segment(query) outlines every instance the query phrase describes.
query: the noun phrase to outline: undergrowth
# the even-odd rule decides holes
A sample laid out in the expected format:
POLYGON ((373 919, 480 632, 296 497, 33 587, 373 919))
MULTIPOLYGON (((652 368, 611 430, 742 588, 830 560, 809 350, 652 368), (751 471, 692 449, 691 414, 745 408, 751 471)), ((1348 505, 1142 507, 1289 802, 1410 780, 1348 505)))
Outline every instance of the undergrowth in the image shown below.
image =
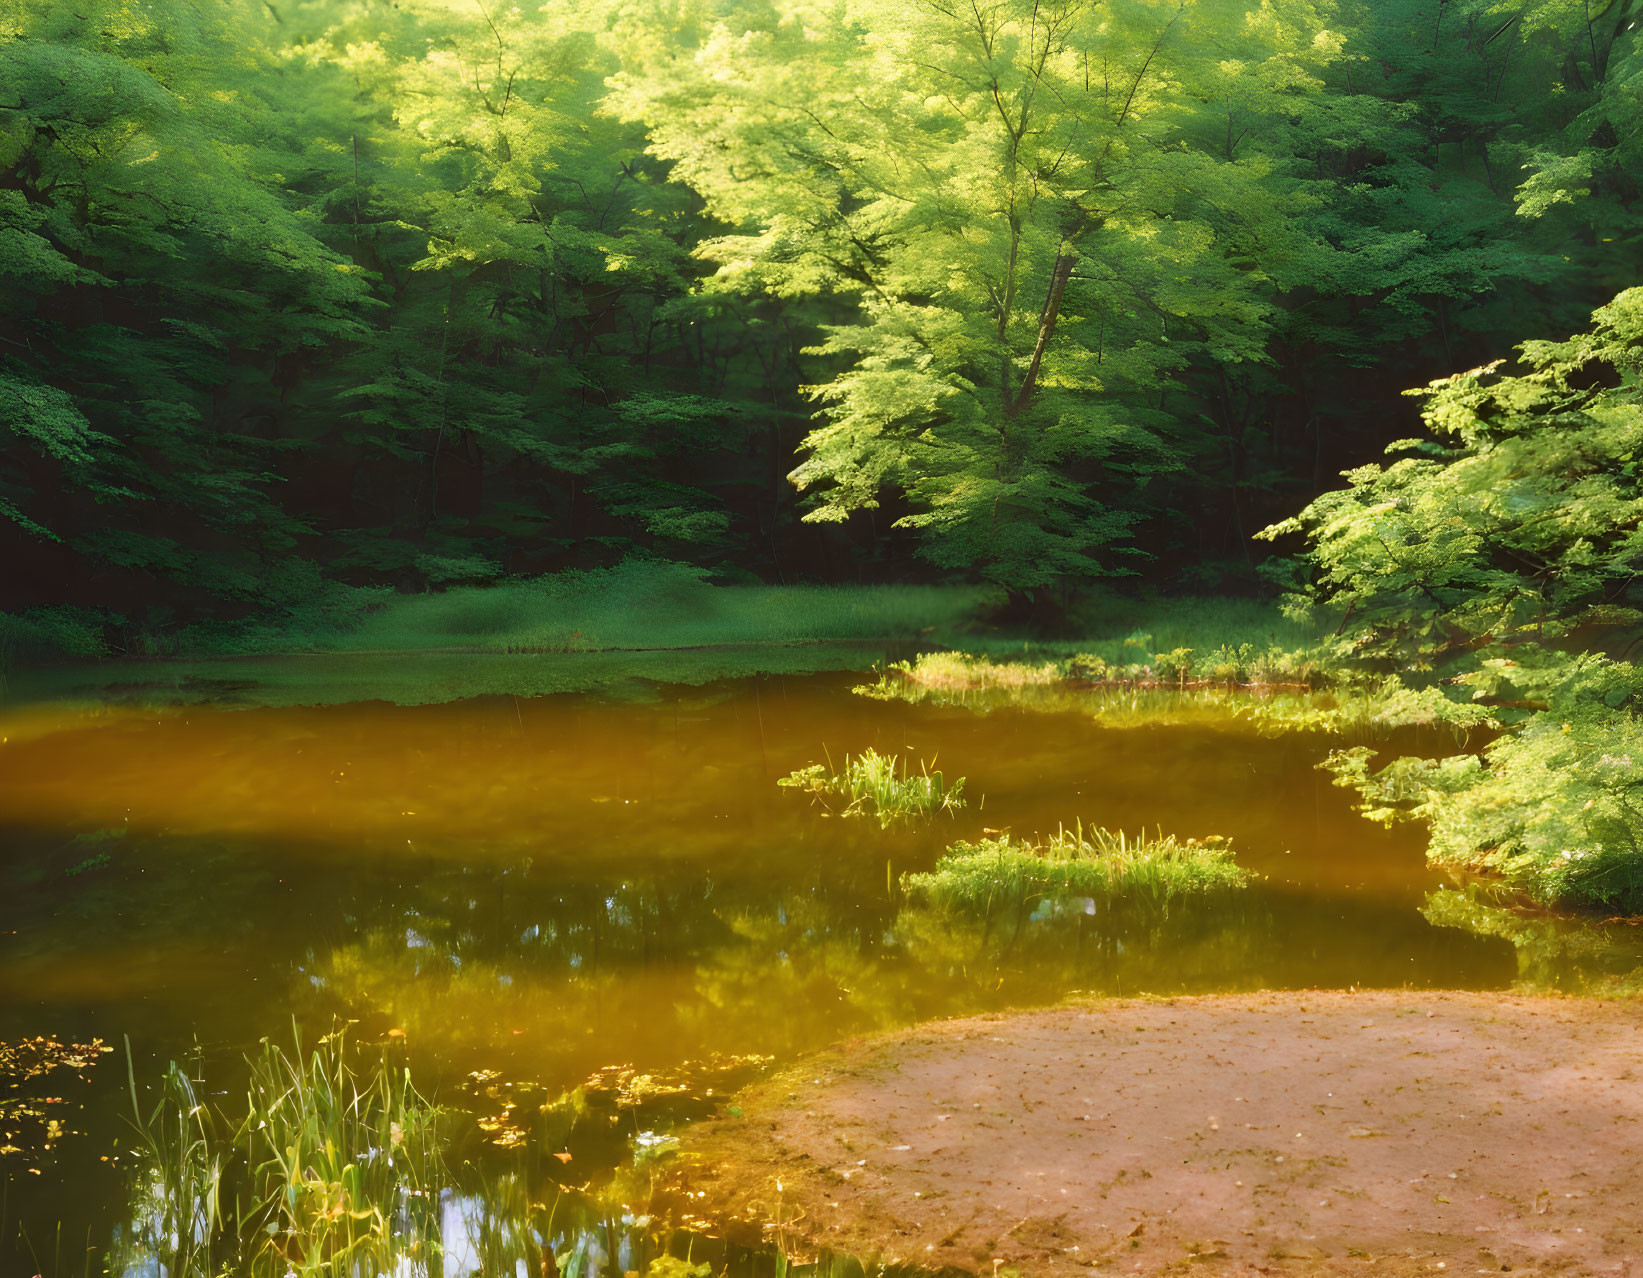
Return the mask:
POLYGON ((17 666, 42 661, 107 656, 109 651, 103 636, 103 619, 100 614, 88 610, 62 607, 42 607, 18 613, 0 612, 0 675, 17 666))
POLYGON ((134 637, 129 649, 142 655, 167 656, 434 650, 449 648, 519 654, 675 649, 714 645, 886 640, 912 641, 922 634, 949 633, 970 620, 991 594, 980 588, 928 586, 822 586, 716 585, 703 569, 664 560, 633 559, 611 568, 560 573, 416 594, 328 585, 246 621, 198 624, 134 637))

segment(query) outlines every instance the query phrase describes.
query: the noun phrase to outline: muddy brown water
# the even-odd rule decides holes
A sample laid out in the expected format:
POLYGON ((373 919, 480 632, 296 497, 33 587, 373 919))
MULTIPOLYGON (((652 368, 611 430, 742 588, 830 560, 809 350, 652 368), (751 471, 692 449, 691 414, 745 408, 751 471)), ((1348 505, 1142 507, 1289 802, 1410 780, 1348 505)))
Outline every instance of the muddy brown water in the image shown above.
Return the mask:
MULTIPOLYGON (((851 694, 856 675, 748 678, 618 702, 577 695, 487 697, 439 705, 348 704, 303 708, 14 707, 0 717, 0 1040, 129 1041, 139 1084, 195 1050, 222 1061, 298 1022, 311 1035, 343 1016, 366 1038, 402 1032, 425 1089, 453 1107, 485 1111, 474 1072, 562 1091, 611 1066, 690 1078, 658 1124, 699 1112, 760 1068, 851 1035, 984 1010, 1053 1002, 1075 991, 1133 994, 1318 987, 1504 988, 1518 970, 1507 942, 1430 925, 1419 910, 1437 880, 1423 863, 1419 830, 1390 833, 1364 822, 1317 764, 1331 743, 1319 734, 1267 735, 1229 716, 1178 726, 1104 727, 1090 716, 880 702, 851 694), (1237 904, 1179 912, 1166 931, 1149 937, 1107 935, 1082 914, 1041 910, 1003 926, 965 928, 921 914, 897 888, 901 873, 928 868, 946 844, 990 830, 1045 833, 1076 820, 1129 830, 1232 837, 1240 862, 1263 877, 1237 904), (794 768, 872 746, 966 777, 967 808, 909 830, 831 816, 774 782, 794 768)), ((123 1048, 91 1068, 6 1093, 29 1113, 7 1112, 7 1227, 97 1240, 120 1220, 123 1184, 117 1149, 129 1104, 123 1048)), ((570 1143, 576 1177, 598 1179, 625 1147, 570 1143)))

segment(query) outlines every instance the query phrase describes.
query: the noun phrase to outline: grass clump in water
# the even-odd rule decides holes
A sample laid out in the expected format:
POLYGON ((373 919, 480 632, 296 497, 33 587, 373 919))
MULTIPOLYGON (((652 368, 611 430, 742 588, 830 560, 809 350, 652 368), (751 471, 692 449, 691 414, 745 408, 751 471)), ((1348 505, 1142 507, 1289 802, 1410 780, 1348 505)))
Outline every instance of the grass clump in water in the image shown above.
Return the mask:
POLYGON ((995 662, 987 656, 955 651, 921 653, 915 660, 895 662, 888 668, 891 674, 921 687, 945 691, 966 691, 986 689, 1005 689, 1014 690, 1059 684, 1066 676, 1064 664, 1056 661, 1037 663, 1026 661, 995 662))
MULTIPOLYGON (((1129 651, 1120 657, 1082 651, 1061 659, 996 661, 985 655, 954 651, 924 653, 912 660, 894 663, 881 672, 880 684, 892 692, 897 683, 921 691, 1018 693, 1061 686, 1184 689, 1223 688, 1316 688, 1326 681, 1323 664, 1316 651, 1261 648, 1251 644, 1223 645, 1208 651, 1179 646, 1167 651, 1153 650, 1150 635, 1129 641, 1129 651)), ((868 695, 885 695, 879 688, 865 688, 868 695)))
POLYGON ((1225 838, 1181 839, 1165 834, 1135 836, 1080 824, 1039 842, 1019 840, 1006 836, 951 845, 931 871, 903 876, 903 886, 910 896, 926 905, 965 912, 987 912, 1053 898, 1073 899, 1091 910, 1121 900, 1165 905, 1176 898, 1242 889, 1250 881, 1250 872, 1237 865, 1225 838))
POLYGON ((174 1278, 209 1278, 225 1271, 283 1278, 400 1273, 428 1265, 439 1249, 438 1195, 446 1179, 435 1108, 415 1091, 407 1070, 383 1058, 367 1065, 347 1050, 341 1032, 323 1037, 310 1054, 297 1040, 291 1053, 265 1040, 261 1053, 249 1056, 245 1113, 231 1116, 203 1098, 187 1071, 174 1062, 168 1067, 159 1101, 145 1114, 132 1077, 131 1098, 144 1160, 133 1203, 134 1221, 114 1273, 157 1267, 174 1278))
POLYGON ((812 764, 778 780, 778 785, 803 791, 824 804, 843 802, 838 814, 846 816, 873 815, 885 826, 902 819, 928 818, 963 807, 964 778, 956 778, 949 786, 941 770, 933 771, 921 761, 919 774, 910 773, 905 760, 896 754, 884 755, 870 748, 857 755, 845 755, 842 768, 835 772, 829 764, 812 764))

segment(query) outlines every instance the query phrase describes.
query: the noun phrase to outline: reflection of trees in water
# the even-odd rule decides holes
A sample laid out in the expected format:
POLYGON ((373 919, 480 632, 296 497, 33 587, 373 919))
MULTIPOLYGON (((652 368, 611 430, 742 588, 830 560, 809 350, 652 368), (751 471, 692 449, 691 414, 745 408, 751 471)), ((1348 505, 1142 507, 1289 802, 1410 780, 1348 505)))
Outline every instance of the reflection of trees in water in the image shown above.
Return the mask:
POLYGON ((1020 901, 997 913, 963 914, 936 906, 908 906, 897 920, 897 935, 913 963, 933 979, 946 978, 958 997, 987 993, 989 1005, 1051 1000, 1073 990, 1107 994, 1200 990, 1254 982, 1274 965, 1280 951, 1271 910, 1251 901, 1178 901, 1169 911, 1116 907, 1096 916, 1086 912, 1084 899, 1067 895, 1020 901))
MULTIPOLYGON (((492 1063, 442 1087, 444 1137, 458 1171, 441 1180, 436 1209, 421 1227, 451 1254, 480 1267, 576 1256, 587 1274, 644 1268, 669 1245, 642 1217, 651 1160, 667 1153, 656 1129, 711 1109, 763 1063, 733 1054, 760 1051, 782 1058, 851 1033, 881 1030, 936 1016, 1051 1001, 1073 991, 1124 994, 1339 982, 1342 941, 1356 937, 1358 969, 1385 977, 1443 969, 1460 981, 1499 973, 1506 949, 1492 907, 1469 906, 1493 939, 1454 928, 1455 894, 1433 893, 1416 929, 1387 933, 1385 922, 1414 912, 1362 900, 1320 912, 1317 901, 1255 888, 1167 902, 1114 899, 1095 911, 1073 894, 1033 893, 980 912, 886 893, 884 883, 722 884, 709 877, 529 886, 465 872, 426 882, 376 916, 314 968, 330 994, 384 1014, 454 1071, 462 1055, 492 1063), (593 1197, 573 1187, 599 1184, 593 1197)), ((152 1222, 169 1202, 166 1184, 138 1179, 139 1205, 152 1222)), ((1545 951, 1546 964, 1564 963, 1577 945, 1567 938, 1545 951)), ((1513 940, 1520 950, 1547 934, 1529 929, 1513 940)), ((150 1228, 150 1244, 182 1235, 150 1228)))
POLYGON ((829 1032, 840 1020, 827 1010, 846 992, 877 989, 871 953, 884 929, 884 884, 861 888, 818 879, 792 886, 720 882, 709 874, 613 882, 547 883, 521 875, 459 875, 423 882, 406 901, 374 911, 353 936, 317 962, 313 973, 324 988, 356 1008, 376 1010, 416 1037, 438 1043, 454 1057, 530 1059, 539 1070, 570 1081, 620 1059, 665 1063, 703 1054, 766 1051, 816 1041, 816 1025, 829 1032), (789 1033, 802 1000, 812 1003, 809 1031, 789 1033))
POLYGON ((568 883, 522 867, 487 875, 467 871, 424 881, 396 905, 380 907, 313 969, 326 991, 354 1009, 373 1011, 443 1054, 448 1068, 500 1067, 555 1087, 572 1086, 602 1066, 631 1063, 649 1069, 719 1053, 788 1056, 847 1035, 890 1028, 931 1017, 1056 1000, 1072 990, 1111 994, 1198 992, 1239 988, 1417 984, 1498 985, 1511 978, 1502 942, 1433 927, 1402 901, 1350 894, 1326 902, 1261 886, 1155 902, 1117 897, 1092 912, 1080 896, 1035 895, 985 911, 945 908, 887 891, 883 862, 812 871, 797 882, 719 880, 708 873, 568 883))
POLYGON ((1613 996, 1634 994, 1643 988, 1643 936, 1632 920, 1597 920, 1553 914, 1531 905, 1507 890, 1476 882, 1463 888, 1439 888, 1428 893, 1420 912, 1434 928, 1454 929, 1480 937, 1500 938, 1512 946, 1516 962, 1515 987, 1527 991, 1559 991, 1613 996))
POLYGON ((1270 904, 1257 892, 1236 901, 1174 901, 1168 910, 1112 907, 1093 918, 1071 900, 1038 899, 1005 917, 939 909, 888 897, 882 872, 841 884, 816 875, 797 885, 721 883, 706 875, 662 884, 654 880, 533 886, 464 874, 423 883, 410 898, 376 916, 316 965, 316 976, 347 1005, 380 1013, 422 1043, 438 1043, 454 1064, 500 1064, 566 1087, 613 1061, 664 1065, 714 1052, 787 1056, 848 1034, 895 1027, 928 1017, 1052 999, 1074 989, 1120 992, 1194 989, 1270 979, 1285 950, 1270 904))

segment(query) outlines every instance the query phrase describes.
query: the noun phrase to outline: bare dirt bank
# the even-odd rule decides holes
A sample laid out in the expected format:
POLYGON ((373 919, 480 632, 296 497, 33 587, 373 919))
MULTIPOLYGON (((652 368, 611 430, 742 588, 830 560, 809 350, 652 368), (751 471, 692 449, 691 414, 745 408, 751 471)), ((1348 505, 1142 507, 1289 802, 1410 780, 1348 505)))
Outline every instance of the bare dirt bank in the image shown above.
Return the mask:
POLYGON ((1287 993, 1121 1002, 937 1023, 888 1037, 854 1042, 745 1093, 742 1116, 705 1123, 687 1144, 679 1189, 747 1218, 750 1229, 779 1216, 787 1241, 988 1274, 1007 1264, 1027 1275, 1106 1271, 1405 1273, 1550 1272, 1643 1275, 1643 1004, 1485 994, 1396 991, 1287 993))

